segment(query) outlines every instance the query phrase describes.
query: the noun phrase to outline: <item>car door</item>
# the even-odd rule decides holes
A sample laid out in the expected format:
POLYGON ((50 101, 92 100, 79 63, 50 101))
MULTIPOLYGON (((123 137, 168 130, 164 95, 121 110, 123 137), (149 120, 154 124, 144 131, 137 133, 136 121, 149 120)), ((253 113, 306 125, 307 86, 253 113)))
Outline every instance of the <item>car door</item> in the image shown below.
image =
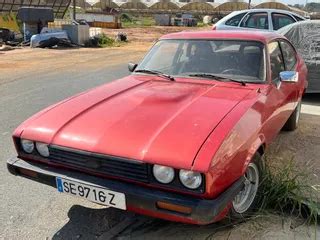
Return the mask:
POLYGON ((288 71, 293 71, 297 72, 299 77, 297 83, 291 85, 295 90, 297 95, 296 100, 296 104, 302 95, 306 87, 307 83, 307 78, 306 80, 307 74, 307 69, 305 63, 299 59, 298 55, 292 44, 286 40, 282 39, 278 42, 280 42, 281 51, 282 51, 284 59, 285 65, 285 70, 288 71))
POLYGON ((287 43, 281 40, 272 42, 267 45, 269 56, 270 69, 269 70, 269 76, 271 79, 271 83, 268 90, 265 105, 265 112, 267 121, 266 125, 266 129, 267 139, 273 139, 286 122, 294 110, 297 104, 298 98, 298 89, 297 83, 286 83, 280 81, 280 72, 288 70, 297 70, 297 61, 296 54, 291 46, 287 43), (286 50, 282 51, 282 48, 286 50), (281 44, 283 46, 281 49, 281 44))
POLYGON ((287 14, 274 12, 272 14, 271 12, 272 24, 272 29, 275 31, 290 24, 295 23, 296 21, 292 16, 287 14))
POLYGON ((246 15, 242 20, 239 26, 241 30, 242 29, 248 29, 264 31, 269 31, 270 29, 270 23, 269 25, 270 20, 269 17, 268 12, 260 11, 262 12, 253 12, 246 15))

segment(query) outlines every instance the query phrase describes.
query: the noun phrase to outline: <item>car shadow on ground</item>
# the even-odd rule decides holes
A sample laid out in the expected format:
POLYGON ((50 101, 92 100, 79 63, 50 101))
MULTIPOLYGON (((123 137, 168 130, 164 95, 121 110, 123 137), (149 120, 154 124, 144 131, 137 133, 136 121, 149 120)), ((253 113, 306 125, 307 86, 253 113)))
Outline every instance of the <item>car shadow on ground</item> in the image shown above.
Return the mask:
POLYGON ((209 240, 211 235, 219 233, 226 230, 231 229, 234 224, 230 224, 228 220, 218 223, 202 226, 178 223, 166 221, 136 214, 129 212, 111 208, 95 209, 84 207, 85 206, 73 205, 68 213, 69 221, 60 230, 56 232, 52 239, 54 240, 71 239, 97 239, 101 240, 110 239, 183 239, 192 239, 201 236, 201 239, 208 238, 209 240))
POLYGON ((303 103, 305 104, 317 106, 320 106, 320 93, 308 93, 310 94, 305 94, 303 98, 303 103))

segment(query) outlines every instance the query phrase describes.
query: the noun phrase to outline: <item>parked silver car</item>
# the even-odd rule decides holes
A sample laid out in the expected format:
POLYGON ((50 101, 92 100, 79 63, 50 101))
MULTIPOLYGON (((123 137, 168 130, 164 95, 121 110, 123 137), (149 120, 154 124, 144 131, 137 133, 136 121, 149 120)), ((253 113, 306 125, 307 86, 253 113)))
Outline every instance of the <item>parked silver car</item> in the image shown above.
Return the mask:
POLYGON ((214 25, 213 30, 236 30, 247 29, 271 31, 275 31, 283 27, 296 22, 306 20, 305 18, 294 13, 288 11, 275 9, 247 9, 249 10, 236 11, 226 16, 219 21, 214 25))

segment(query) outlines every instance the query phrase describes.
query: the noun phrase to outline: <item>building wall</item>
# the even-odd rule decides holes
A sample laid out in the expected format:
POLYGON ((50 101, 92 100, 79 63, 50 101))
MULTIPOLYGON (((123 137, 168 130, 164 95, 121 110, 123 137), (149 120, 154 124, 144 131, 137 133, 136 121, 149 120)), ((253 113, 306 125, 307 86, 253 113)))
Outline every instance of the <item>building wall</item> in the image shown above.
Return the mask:
POLYGON ((115 22, 115 16, 113 15, 95 14, 93 13, 77 13, 77 19, 83 19, 87 21, 88 22, 96 22, 94 21, 101 22, 115 22))

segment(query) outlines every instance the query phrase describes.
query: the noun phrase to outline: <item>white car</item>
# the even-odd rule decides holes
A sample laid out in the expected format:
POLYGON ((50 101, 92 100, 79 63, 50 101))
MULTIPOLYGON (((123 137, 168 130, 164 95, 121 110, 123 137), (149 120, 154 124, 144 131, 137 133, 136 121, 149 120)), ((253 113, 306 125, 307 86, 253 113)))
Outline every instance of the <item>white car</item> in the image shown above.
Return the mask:
POLYGON ((235 11, 221 19, 214 25, 213 30, 239 30, 244 29, 249 30, 247 29, 270 31, 275 31, 283 27, 296 22, 306 20, 304 17, 288 11, 275 9, 247 9, 249 10, 235 11))

